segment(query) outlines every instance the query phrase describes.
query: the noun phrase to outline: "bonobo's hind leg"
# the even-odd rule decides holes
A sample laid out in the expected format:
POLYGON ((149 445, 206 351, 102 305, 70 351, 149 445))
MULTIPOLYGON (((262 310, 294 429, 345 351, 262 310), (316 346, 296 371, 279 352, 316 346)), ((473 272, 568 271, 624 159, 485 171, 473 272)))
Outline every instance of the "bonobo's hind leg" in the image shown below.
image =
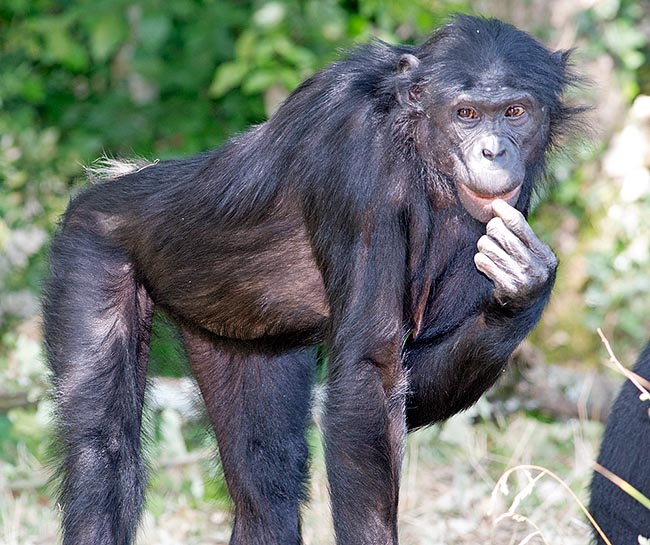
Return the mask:
POLYGON ((49 363, 52 370, 62 464, 62 480, 60 503, 63 513, 63 544, 68 545, 126 545, 132 543, 143 501, 145 473, 140 453, 141 414, 145 387, 151 318, 153 305, 143 286, 137 282, 132 266, 123 251, 110 245, 98 234, 93 232, 92 218, 75 218, 54 238, 51 255, 51 276, 45 290, 44 313, 44 330, 49 363))
POLYGON ((297 545, 301 543, 299 507, 306 496, 306 481, 308 454, 305 434, 309 421, 310 395, 315 367, 314 350, 300 349, 282 353, 258 353, 224 341, 216 341, 198 333, 186 331, 184 336, 189 360, 204 398, 215 433, 226 480, 235 508, 235 520, 230 545, 297 545))

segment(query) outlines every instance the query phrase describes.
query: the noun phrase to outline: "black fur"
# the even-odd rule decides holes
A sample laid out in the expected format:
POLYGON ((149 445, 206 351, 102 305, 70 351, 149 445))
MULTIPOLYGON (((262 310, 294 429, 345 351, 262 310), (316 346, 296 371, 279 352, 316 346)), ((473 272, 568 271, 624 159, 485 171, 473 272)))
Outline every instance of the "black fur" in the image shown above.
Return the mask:
MULTIPOLYGON (((631 381, 626 380, 609 416, 598 459, 600 465, 629 483, 647 497, 650 497, 650 463, 648 459, 650 451, 650 403, 639 399, 640 392, 631 381)), ((595 471, 592 481, 590 511, 613 545, 637 545, 639 534, 650 539, 650 510, 629 495, 619 487, 595 471)), ((640 356, 634 368, 634 372, 650 381, 650 345, 648 345, 640 356)), ((605 544, 599 536, 595 536, 598 544, 605 544)))
POLYGON ((538 130, 542 153, 527 161, 525 182, 516 207, 525 213, 544 164, 544 150, 550 149, 573 112, 562 103, 562 91, 573 82, 564 54, 552 54, 530 36, 498 21, 460 16, 420 47, 392 46, 379 42, 362 46, 301 84, 268 122, 232 139, 218 149, 188 159, 138 165, 132 172, 88 187, 72 200, 52 244, 50 278, 45 289, 44 327, 58 410, 59 435, 63 452, 61 500, 65 544, 126 545, 132 542, 141 509, 145 478, 140 453, 140 421, 153 304, 170 314, 183 328, 188 355, 212 420, 236 514, 232 544, 300 544, 299 503, 304 498, 307 458, 304 434, 308 421, 314 357, 309 347, 324 342, 329 351, 327 400, 324 413, 327 464, 338 544, 395 544, 401 450, 407 429, 434 423, 470 406, 500 375, 512 351, 538 321, 554 284, 552 277, 533 295, 506 307, 493 297, 493 283, 476 269, 472 259, 485 226, 466 213, 456 197, 454 180, 442 165, 453 152, 434 128, 448 126, 443 109, 454 95, 479 85, 481 75, 497 73, 502 84, 530 93, 542 108, 548 124, 538 130))

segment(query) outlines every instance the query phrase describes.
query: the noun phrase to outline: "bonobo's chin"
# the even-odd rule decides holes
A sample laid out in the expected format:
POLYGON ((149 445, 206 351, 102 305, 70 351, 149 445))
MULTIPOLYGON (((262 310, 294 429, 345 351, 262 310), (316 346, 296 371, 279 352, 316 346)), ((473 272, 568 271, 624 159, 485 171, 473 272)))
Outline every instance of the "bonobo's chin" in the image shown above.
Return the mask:
POLYGON ((492 208, 492 203, 497 199, 503 200, 514 207, 519 197, 523 184, 519 184, 511 190, 501 194, 480 194, 471 189, 462 182, 457 182, 458 195, 461 203, 468 213, 477 220, 483 223, 487 223, 494 215, 492 208))

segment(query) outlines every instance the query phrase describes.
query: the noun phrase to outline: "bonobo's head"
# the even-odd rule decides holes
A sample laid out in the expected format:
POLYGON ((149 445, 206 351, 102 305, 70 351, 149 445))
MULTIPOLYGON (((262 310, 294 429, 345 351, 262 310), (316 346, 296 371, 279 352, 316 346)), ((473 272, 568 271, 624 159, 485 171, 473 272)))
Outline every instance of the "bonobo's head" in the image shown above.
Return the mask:
POLYGON ((431 39, 414 52, 402 55, 398 64, 403 80, 410 80, 405 101, 419 111, 415 139, 420 155, 453 181, 458 198, 468 213, 481 222, 487 222, 492 216, 491 204, 497 197, 527 213, 534 182, 543 168, 545 153, 575 111, 561 102, 564 88, 576 80, 567 67, 568 56, 566 52, 551 52, 529 35, 497 20, 460 16, 434 34, 431 39))

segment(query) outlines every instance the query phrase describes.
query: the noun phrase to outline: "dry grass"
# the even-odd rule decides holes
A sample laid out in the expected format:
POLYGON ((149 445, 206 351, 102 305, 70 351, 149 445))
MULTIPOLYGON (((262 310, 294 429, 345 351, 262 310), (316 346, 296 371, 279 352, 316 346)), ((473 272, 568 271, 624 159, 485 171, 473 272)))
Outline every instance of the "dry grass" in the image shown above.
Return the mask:
MULTIPOLYGON (((509 495, 492 494, 499 478, 508 469, 521 464, 539 464, 555 472, 584 500, 601 429, 599 424, 578 421, 548 424, 520 415, 498 425, 490 421, 472 426, 470 416, 464 415, 451 420, 441 428, 420 431, 410 437, 404 464, 400 514, 401 545, 461 545, 465 544, 498 545, 586 545, 590 538, 590 529, 579 508, 562 487, 552 479, 540 478, 530 487, 530 477, 523 472, 515 472, 509 480, 509 495), (504 516, 521 490, 527 491, 520 496, 515 515, 504 516)), ((223 508, 200 499, 201 493, 191 493, 195 482, 207 478, 200 464, 190 464, 165 469, 164 487, 156 486, 153 511, 146 512, 138 541, 140 545, 219 545, 228 543, 230 516, 223 508)), ((11 495, 0 479, 0 545, 34 545, 54 542, 57 521, 56 506, 34 491, 11 495)), ((312 469, 311 500, 304 513, 304 534, 306 545, 334 544, 322 454, 316 452, 312 469)))

